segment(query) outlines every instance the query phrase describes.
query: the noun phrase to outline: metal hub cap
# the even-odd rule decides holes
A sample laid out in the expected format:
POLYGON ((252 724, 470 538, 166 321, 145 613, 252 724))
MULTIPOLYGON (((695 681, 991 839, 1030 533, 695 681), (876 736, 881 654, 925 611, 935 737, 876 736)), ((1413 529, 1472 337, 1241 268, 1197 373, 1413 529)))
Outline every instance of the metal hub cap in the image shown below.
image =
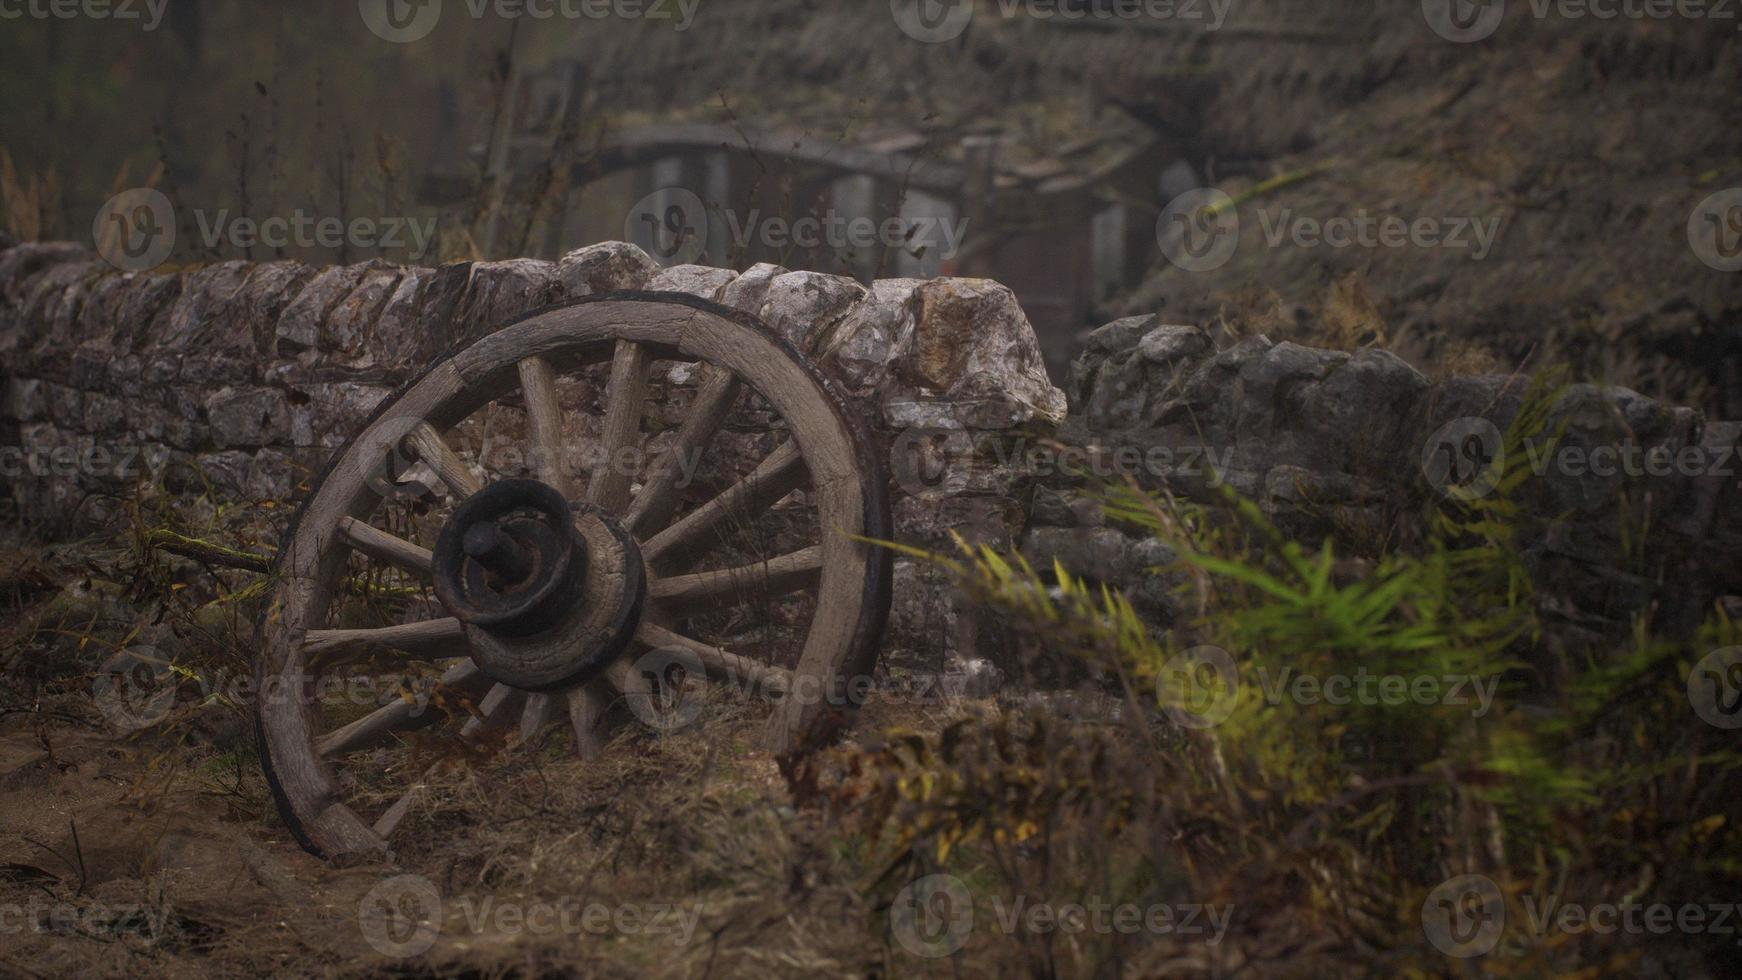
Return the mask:
POLYGON ((643 558, 633 538, 610 516, 591 506, 572 507, 555 488, 535 480, 507 480, 494 483, 462 502, 443 529, 431 557, 436 596, 464 628, 473 661, 491 679, 521 690, 546 691, 575 686, 596 676, 625 650, 639 622, 646 590, 643 558))
POLYGON ((571 507, 555 489, 534 480, 506 480, 491 485, 460 504, 442 531, 433 552, 434 589, 443 606, 460 621, 501 637, 520 637, 542 632, 560 623, 580 600, 585 584, 588 545, 575 528, 571 507))

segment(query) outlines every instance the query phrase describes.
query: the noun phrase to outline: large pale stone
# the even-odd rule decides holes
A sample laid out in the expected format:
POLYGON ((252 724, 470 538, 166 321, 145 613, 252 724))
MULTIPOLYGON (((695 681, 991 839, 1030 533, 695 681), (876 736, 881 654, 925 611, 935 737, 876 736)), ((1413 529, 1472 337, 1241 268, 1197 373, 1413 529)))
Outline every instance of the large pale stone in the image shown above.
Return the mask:
POLYGON ((774 277, 768 286, 761 312, 762 320, 801 351, 811 352, 866 294, 865 288, 849 278, 808 271, 796 271, 774 277))
POLYGON ((679 265, 659 271, 648 283, 646 288, 651 291, 664 291, 685 293, 707 299, 714 299, 720 291, 735 279, 737 274, 731 270, 695 265, 679 265))
POLYGON ((567 296, 573 298, 617 291, 643 289, 660 269, 659 265, 639 247, 627 242, 604 242, 569 252, 559 262, 559 277, 567 296))
POLYGON ((1064 393, 1049 383, 1036 334, 1010 289, 990 280, 938 279, 920 286, 921 313, 910 349, 902 352, 898 370, 905 380, 960 401, 994 401, 1008 417, 995 420, 1009 425, 1034 419, 1053 424, 1063 420, 1067 405, 1064 393))
POLYGON ((872 392, 885 382, 899 350, 910 341, 919 317, 918 289, 923 282, 912 278, 874 281, 865 299, 850 311, 822 347, 822 354, 834 364, 850 387, 859 392, 872 392))
POLYGON ((786 268, 768 263, 758 263, 738 276, 725 286, 718 298, 723 305, 752 314, 758 314, 762 308, 772 282, 778 277, 787 273, 786 268))
POLYGON ((1035 332, 1008 289, 987 280, 945 279, 937 280, 884 280, 874 283, 868 295, 841 322, 822 349, 852 388, 859 392, 882 391, 886 399, 910 401, 943 398, 957 404, 957 417, 975 427, 1006 428, 1036 421, 1053 424, 1063 419, 1067 399, 1047 378, 1035 332))

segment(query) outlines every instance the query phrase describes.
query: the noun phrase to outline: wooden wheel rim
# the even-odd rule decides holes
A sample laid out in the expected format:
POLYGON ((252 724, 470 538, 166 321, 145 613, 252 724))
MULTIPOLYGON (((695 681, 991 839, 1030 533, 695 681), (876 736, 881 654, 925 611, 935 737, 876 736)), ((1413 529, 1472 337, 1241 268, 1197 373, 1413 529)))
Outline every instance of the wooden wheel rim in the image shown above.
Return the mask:
POLYGON ((825 739, 864 687, 852 680, 870 674, 888 609, 891 565, 887 551, 866 541, 891 537, 886 480, 869 436, 831 383, 786 342, 754 317, 685 294, 616 293, 531 313, 441 360, 383 405, 329 464, 288 529, 259 629, 257 721, 263 767, 285 820, 304 848, 326 856, 385 849, 385 840, 341 799, 332 765, 316 751, 316 706, 300 694, 310 666, 302 643, 312 624, 322 623, 353 546, 337 531, 344 520, 365 521, 381 502, 362 461, 372 451, 398 442, 421 423, 441 433, 518 386, 517 367, 534 357, 567 369, 610 360, 623 342, 640 346, 646 357, 713 364, 753 387, 785 419, 814 486, 821 536, 821 566, 814 613, 792 678, 802 688, 777 702, 764 731, 764 747, 781 754, 801 750, 825 739))

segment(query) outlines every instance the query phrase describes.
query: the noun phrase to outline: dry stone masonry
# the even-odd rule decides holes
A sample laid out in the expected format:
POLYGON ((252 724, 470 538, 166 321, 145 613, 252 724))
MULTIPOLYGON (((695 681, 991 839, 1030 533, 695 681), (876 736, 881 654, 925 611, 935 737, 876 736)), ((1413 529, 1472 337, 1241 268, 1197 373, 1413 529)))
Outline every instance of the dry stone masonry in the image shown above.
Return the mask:
MULTIPOLYGON (((1051 430, 1064 419, 1066 397, 1048 382, 1035 334, 1008 288, 983 280, 887 280, 866 288, 851 279, 760 264, 742 273, 698 266, 662 268, 632 244, 606 243, 575 251, 559 261, 464 262, 433 269, 373 263, 318 269, 291 262, 233 262, 153 275, 119 273, 76 244, 23 244, 0 252, 0 348, 6 361, 5 440, 24 454, 17 475, 1 477, 18 519, 41 533, 64 536, 112 523, 143 484, 190 511, 223 501, 291 499, 385 398, 432 360, 536 308, 616 290, 664 290, 699 295, 754 314, 828 367, 886 438, 921 419, 1008 436, 1051 430)), ((952 530, 1011 544, 1022 534, 1027 487, 1013 478, 991 492, 955 493, 927 502, 897 493, 898 531, 904 540, 945 548, 952 530)), ((953 615, 939 589, 914 586, 925 573, 902 562, 892 639, 935 650, 938 635, 955 636, 953 615)))
MULTIPOLYGON (((743 272, 696 266, 660 267, 634 245, 605 242, 548 262, 523 259, 419 268, 372 262, 342 267, 236 262, 151 274, 119 273, 73 243, 30 243, 0 249, 0 353, 6 365, 1 443, 14 448, 0 484, 15 518, 42 535, 70 535, 115 522, 129 497, 144 491, 193 512, 215 501, 288 500, 385 398, 430 361, 540 306, 622 289, 675 290, 755 313, 833 374, 875 426, 890 458, 899 538, 942 550, 953 532, 1123 587, 1158 624, 1175 617, 1173 583, 1153 572, 1171 556, 1157 543, 1109 525, 1077 476, 1033 462, 1042 447, 1087 446, 1124 457, 1142 483, 1203 500, 1223 481, 1263 506, 1287 531, 1302 537, 1385 535, 1399 513, 1421 509, 1437 492, 1423 466, 1449 437, 1482 422, 1504 430, 1522 405, 1527 378, 1494 376, 1432 381, 1386 351, 1327 352, 1252 336, 1220 347, 1203 329, 1134 316, 1093 332, 1062 393, 1048 381, 1034 332, 1009 289, 985 279, 885 280, 866 286, 842 277, 757 265, 743 272)), ((1562 613, 1579 628, 1606 633, 1626 624, 1580 620, 1581 596, 1624 597, 1617 607, 1687 626, 1738 586, 1737 426, 1653 402, 1625 389, 1579 385, 1561 395, 1553 421, 1564 448, 1634 447, 1705 462, 1692 473, 1600 475, 1552 460, 1524 487, 1526 557, 1562 613), (1644 556, 1629 550, 1629 527, 1651 526, 1665 543, 1644 556)), ((990 627, 955 609, 934 571, 904 560, 898 565, 891 645, 969 660, 990 627)))
MULTIPOLYGON (((1143 316, 1119 320, 1092 333, 1067 382, 1072 409, 1061 440, 1141 452, 1162 465, 1140 469, 1147 484, 1204 501, 1221 482, 1258 504, 1289 535, 1315 545, 1323 539, 1378 542, 1397 531, 1399 515, 1419 513, 1456 482, 1438 478, 1448 463, 1469 463, 1470 439, 1494 438, 1513 425, 1532 380, 1523 375, 1457 377, 1435 382, 1384 350, 1324 351, 1254 335, 1219 348, 1204 331, 1143 316)), ((1517 461, 1532 471, 1518 488, 1520 548, 1552 619, 1563 619, 1570 632, 1625 632, 1634 613, 1684 634, 1742 585, 1742 460, 1737 457, 1742 424, 1705 421, 1697 411, 1665 405, 1624 388, 1574 383, 1553 394, 1548 420, 1517 461), (1609 620, 1593 618, 1586 609, 1611 609, 1609 620)), ((1069 479, 1052 479, 1036 488, 1027 547, 1033 557, 1123 583, 1160 620, 1169 617, 1171 597, 1144 571, 1157 563, 1155 544, 1109 526, 1069 479)), ((1486 482, 1462 484, 1469 494, 1492 490, 1486 482)))

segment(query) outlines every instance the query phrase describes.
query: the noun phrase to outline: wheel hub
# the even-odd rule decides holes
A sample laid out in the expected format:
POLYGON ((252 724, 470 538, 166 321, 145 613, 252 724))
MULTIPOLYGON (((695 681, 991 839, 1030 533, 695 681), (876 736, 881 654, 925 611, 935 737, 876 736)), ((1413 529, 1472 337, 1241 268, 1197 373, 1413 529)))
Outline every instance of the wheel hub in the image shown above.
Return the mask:
POLYGON ((437 599, 460 621, 503 637, 525 636, 548 630, 573 610, 582 595, 587 573, 587 544, 576 528, 571 507, 555 489, 534 480, 502 480, 463 501, 442 530, 431 558, 437 599))
POLYGON ((638 546, 613 518, 591 507, 573 508, 556 489, 535 480, 507 480, 494 483, 462 502, 443 528, 431 557, 435 591, 444 608, 463 624, 475 662, 490 679, 525 690, 550 690, 579 684, 598 674, 626 648, 640 619, 646 576, 638 546))

